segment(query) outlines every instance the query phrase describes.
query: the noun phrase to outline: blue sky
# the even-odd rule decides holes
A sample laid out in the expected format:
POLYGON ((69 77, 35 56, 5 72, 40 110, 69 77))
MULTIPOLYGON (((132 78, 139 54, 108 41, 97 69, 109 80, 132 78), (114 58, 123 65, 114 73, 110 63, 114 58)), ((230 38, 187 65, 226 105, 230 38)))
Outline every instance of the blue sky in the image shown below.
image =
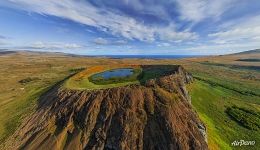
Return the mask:
POLYGON ((237 52, 253 49, 260 48, 260 0, 6 0, 0 2, 0 48, 4 48, 20 50, 30 50, 41 51, 62 52, 78 54, 97 55, 150 55, 154 54, 167 55, 177 55, 222 54, 237 52))

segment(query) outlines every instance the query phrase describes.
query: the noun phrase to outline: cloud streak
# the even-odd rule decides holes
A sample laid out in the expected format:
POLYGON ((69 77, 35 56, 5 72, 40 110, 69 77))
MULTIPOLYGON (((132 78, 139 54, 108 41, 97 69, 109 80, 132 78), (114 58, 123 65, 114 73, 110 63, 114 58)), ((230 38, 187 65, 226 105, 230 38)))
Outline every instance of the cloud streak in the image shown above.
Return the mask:
POLYGON ((2 40, 3 39, 7 39, 7 37, 0 35, 0 39, 2 40))
POLYGON ((222 41, 222 43, 239 43, 258 42, 260 43, 260 14, 259 16, 255 16, 247 18, 240 19, 232 22, 227 23, 230 24, 226 29, 222 29, 225 31, 221 31, 209 34, 208 36, 214 38, 213 42, 214 41, 217 42, 222 41))
POLYGON ((180 14, 182 19, 197 22, 204 20, 202 19, 211 18, 217 18, 221 16, 222 14, 233 6, 236 6, 234 5, 233 4, 238 1, 236 0, 193 0, 176 0, 180 14))
POLYGON ((4 46, 10 44, 10 43, 6 40, 9 39, 8 37, 1 35, 0 36, 0 46, 4 46))
POLYGON ((56 42, 50 43, 38 41, 39 42, 35 42, 26 46, 25 46, 19 48, 32 49, 53 49, 57 50, 62 49, 76 49, 83 48, 84 46, 73 43, 66 43, 56 42))
POLYGON ((93 42, 97 45, 126 45, 128 42, 125 40, 110 39, 107 39, 99 37, 99 38, 94 39, 94 41, 93 42))
POLYGON ((201 50, 208 50, 208 53, 225 52, 220 50, 247 49, 259 46, 260 40, 260 1, 254 0, 249 2, 236 0, 151 0, 68 0, 7 0, 0 2, 0 6, 5 8, 9 11, 13 11, 16 13, 6 13, 6 19, 0 19, 0 21, 9 22, 18 31, 22 30, 29 33, 22 37, 15 31, 11 31, 8 23, 2 26, 10 29, 3 32, 7 35, 12 37, 12 40, 0 35, 0 44, 2 45, 7 41, 11 41, 15 46, 33 41, 42 41, 25 45, 25 47, 32 49, 80 49, 84 51, 86 47, 85 42, 91 50, 97 50, 97 52, 106 51, 121 52, 122 46, 130 46, 145 53, 154 52, 158 53, 168 51, 176 51, 183 48, 200 53, 201 50), (26 28, 17 27, 14 20, 9 19, 8 15, 20 13, 19 16, 21 20, 27 20, 20 23, 26 28), (30 29, 36 24, 39 29, 30 29), (45 41, 61 41, 61 43, 49 42, 45 41), (70 40, 74 42, 67 42, 70 40), (8 34, 9 32, 14 34, 8 34))
POLYGON ((67 19, 72 20, 79 23, 90 26, 95 27, 101 31, 116 36, 120 36, 127 39, 132 40, 138 40, 142 41, 151 42, 157 40, 173 41, 180 40, 191 40, 196 39, 197 35, 196 33, 185 31, 177 31, 173 23, 160 27, 151 25, 138 21, 134 18, 121 13, 121 14, 110 11, 103 8, 98 8, 89 3, 85 1, 81 1, 65 0, 61 1, 45 0, 46 1, 38 0, 33 0, 29 1, 25 0, 9 0, 13 6, 26 11, 30 11, 45 15, 55 16, 67 19))

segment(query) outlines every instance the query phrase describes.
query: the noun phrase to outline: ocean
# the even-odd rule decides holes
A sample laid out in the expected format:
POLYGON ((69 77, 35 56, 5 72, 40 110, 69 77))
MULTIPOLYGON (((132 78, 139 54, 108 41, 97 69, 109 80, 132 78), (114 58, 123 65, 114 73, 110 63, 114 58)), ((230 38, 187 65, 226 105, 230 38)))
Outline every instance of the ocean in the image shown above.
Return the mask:
POLYGON ((93 57, 104 57, 117 59, 130 58, 146 59, 178 59, 185 58, 198 57, 202 57, 202 55, 97 55, 93 57))

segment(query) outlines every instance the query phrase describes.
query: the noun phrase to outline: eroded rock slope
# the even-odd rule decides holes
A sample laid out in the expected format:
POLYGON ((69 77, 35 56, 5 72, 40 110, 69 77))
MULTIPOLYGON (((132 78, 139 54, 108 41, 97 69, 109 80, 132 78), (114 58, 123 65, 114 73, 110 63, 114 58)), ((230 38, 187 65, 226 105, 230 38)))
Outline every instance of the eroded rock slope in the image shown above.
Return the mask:
POLYGON ((110 150, 125 149, 161 149, 165 150, 172 149, 207 149, 207 145, 205 135, 205 127, 191 107, 190 102, 190 98, 184 86, 192 81, 192 77, 180 66, 175 66, 173 70, 160 77, 146 81, 144 85, 132 85, 109 89, 80 91, 64 89, 57 87, 51 90, 40 98, 37 111, 24 122, 14 136, 17 142, 11 144, 12 149, 67 149, 71 150, 90 149, 106 149, 110 150))

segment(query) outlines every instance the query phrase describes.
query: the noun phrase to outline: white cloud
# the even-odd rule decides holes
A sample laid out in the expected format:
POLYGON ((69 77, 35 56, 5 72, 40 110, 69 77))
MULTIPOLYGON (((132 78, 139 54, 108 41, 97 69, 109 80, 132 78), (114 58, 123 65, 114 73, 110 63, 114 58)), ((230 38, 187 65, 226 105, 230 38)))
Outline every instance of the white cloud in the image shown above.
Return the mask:
POLYGON ((194 45, 190 47, 181 49, 184 51, 186 51, 190 54, 204 54, 206 55, 211 54, 215 55, 220 54, 225 54, 234 53, 247 50, 259 49, 260 45, 258 40, 258 42, 254 41, 250 41, 252 42, 242 43, 231 43, 215 44, 211 43, 194 46, 196 45, 194 45))
POLYGON ((1 35, 0 36, 0 46, 4 46, 12 43, 8 42, 10 41, 6 41, 11 38, 1 35))
POLYGON ((160 47, 168 47, 172 45, 169 43, 158 43, 157 46, 160 47))
POLYGON ((123 45, 129 43, 125 40, 118 40, 113 43, 116 45, 123 45))
POLYGON ((159 35, 161 40, 162 40, 170 42, 179 42, 185 40, 185 39, 194 40, 198 38, 198 35, 195 33, 185 31, 183 32, 175 32, 170 25, 169 27, 160 29, 157 30, 159 30, 158 35, 159 35))
POLYGON ((256 40, 260 41, 260 36, 256 36, 251 39, 256 40))
POLYGON ((7 39, 7 37, 0 35, 0 39, 7 39))
POLYGON ((94 41, 93 42, 98 45, 124 45, 128 43, 126 40, 119 40, 111 38, 107 39, 99 37, 99 38, 94 39, 94 41))
POLYGON ((224 26, 226 28, 221 28, 222 31, 217 32, 209 34, 208 36, 214 38, 213 41, 216 43, 222 42, 223 43, 244 43, 258 41, 260 44, 259 36, 260 38, 260 16, 252 16, 254 17, 245 18, 225 23, 222 27, 224 26), (228 25, 228 26, 226 25, 227 23, 228 25))
MULTIPOLYGON (((12 3, 13 7, 27 11, 31 12, 30 11, 45 15, 50 15, 68 19, 86 25, 95 27, 104 32, 106 32, 116 36, 121 36, 127 39, 131 40, 136 39, 142 41, 154 41, 158 38, 160 40, 170 41, 181 40, 188 40, 193 39, 197 36, 196 33, 176 31, 173 25, 157 28, 159 27, 145 25, 145 24, 134 19, 134 18, 100 8, 97 8, 90 4, 86 1, 62 0, 63 1, 43 0, 8 0, 12 3)), ((138 7, 139 3, 132 3, 138 7)), ((163 10, 159 12, 163 14, 163 10)))
POLYGON ((260 36, 260 26, 255 27, 245 28, 240 28, 240 27, 232 29, 226 31, 216 32, 218 33, 209 34, 210 37, 217 37, 222 39, 231 40, 245 39, 249 39, 254 38, 260 36))
POLYGON ((76 49, 81 48, 84 46, 73 43, 62 43, 58 42, 54 43, 48 43, 39 41, 34 43, 33 43, 27 46, 25 46, 25 48, 34 49, 76 49))
POLYGON ((194 53, 207 54, 225 54, 238 52, 248 50, 255 49, 259 49, 260 47, 260 15, 257 16, 245 17, 243 17, 235 20, 231 20, 221 25, 219 29, 220 31, 209 34, 208 35, 207 39, 209 36, 210 40, 207 40, 202 43, 195 43, 188 47, 182 50, 187 51, 191 53, 196 52, 194 53))
MULTIPOLYGON (((260 16, 248 18, 250 14, 244 14, 245 18, 238 17, 239 19, 235 20, 229 16, 223 19, 221 17, 233 7, 237 10, 243 8, 241 3, 237 0, 172 0, 160 2, 150 1, 151 5, 145 5, 145 2, 140 0, 124 0, 120 4, 124 3, 136 12, 147 15, 164 18, 168 23, 159 25, 143 23, 145 22, 121 11, 105 8, 106 5, 98 8, 94 6, 87 1, 79 0, 80 1, 72 0, 6 0, 0 4, 9 2, 8 6, 23 10, 32 13, 38 13, 44 15, 49 15, 71 20, 78 23, 96 28, 100 31, 114 35, 114 37, 104 36, 109 38, 96 38, 91 42, 95 43, 94 48, 101 49, 105 47, 100 45, 122 45, 127 46, 129 41, 135 39, 148 42, 151 47, 156 46, 167 49, 174 48, 179 49, 183 47, 187 50, 192 50, 199 53, 226 53, 229 51, 252 49, 260 47, 260 16), (204 25, 202 21, 208 22, 212 21, 220 19, 218 23, 224 22, 219 27, 216 22, 215 27, 210 26, 205 28, 200 37, 197 33, 192 32, 192 27, 188 27, 200 22, 204 25), (177 10, 169 11, 169 7, 175 8, 177 3, 177 10), (179 13, 175 16, 171 16, 173 11, 179 13), (168 3, 167 7, 160 3, 168 3), (217 32, 207 33, 217 29, 217 32), (198 42, 203 40, 204 42, 199 45, 198 42), (226 19, 232 19, 228 22, 226 19), (177 30, 181 28, 181 32, 177 30), (208 34, 205 38, 204 34, 208 34), (179 15, 180 18, 175 18, 179 15)), ((72 43, 51 43, 37 42, 30 45, 31 48, 46 49, 72 49, 86 47, 72 43)), ((85 29, 92 35, 96 35, 96 30, 89 30, 90 28, 85 29)), ((59 29, 58 32, 67 32, 67 30, 59 29)), ((1 36, 0 43, 1 45, 1 36)))
POLYGON ((182 19, 191 21, 198 22, 204 19, 209 18, 216 18, 220 17, 223 13, 234 5, 231 5, 236 1, 234 0, 176 0, 180 14, 182 19))
POLYGON ((5 41, 1 39, 0 40, 0 46, 4 46, 8 44, 10 44, 5 41))
POLYGON ((108 43, 108 41, 106 39, 102 38, 98 38, 94 40, 94 43, 100 45, 107 45, 108 43))
POLYGON ((70 49, 74 49, 81 48, 84 47, 82 45, 78 45, 78 44, 73 43, 71 44, 66 44, 65 43, 64 48, 70 49))

